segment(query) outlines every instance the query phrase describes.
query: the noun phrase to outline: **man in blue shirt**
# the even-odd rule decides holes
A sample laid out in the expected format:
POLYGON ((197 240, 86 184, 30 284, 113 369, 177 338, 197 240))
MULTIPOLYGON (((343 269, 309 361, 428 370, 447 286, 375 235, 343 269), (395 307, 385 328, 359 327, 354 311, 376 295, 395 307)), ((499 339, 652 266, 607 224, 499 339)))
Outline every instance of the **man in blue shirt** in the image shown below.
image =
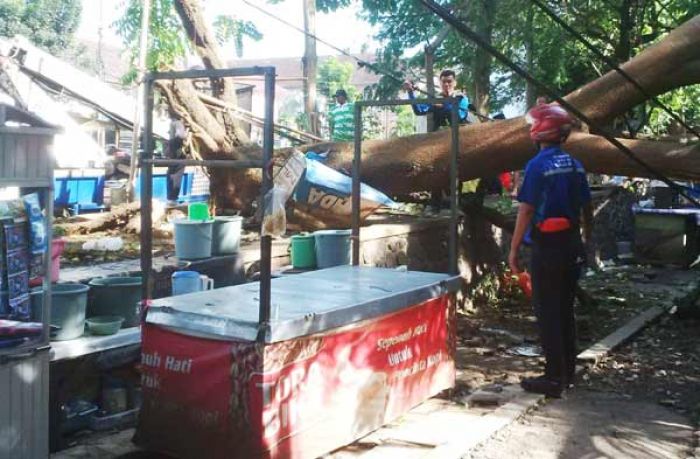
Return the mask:
MULTIPOLYGON (((454 71, 448 69, 442 71, 440 75, 440 83, 441 91, 438 97, 446 98, 451 97, 457 98, 459 106, 459 123, 462 124, 468 123, 468 114, 469 100, 466 95, 456 93, 456 75, 454 71)), ((444 104, 418 104, 412 105, 413 112, 417 116, 422 116, 433 113, 433 122, 430 131, 436 131, 441 128, 450 126, 452 104, 448 102, 444 104)), ((415 100, 415 86, 410 82, 405 82, 403 87, 407 92, 410 100, 415 100)))
POLYGON ((525 390, 559 398, 563 389, 572 384, 575 375, 576 347, 574 308, 574 297, 584 253, 580 230, 582 225, 586 242, 590 240, 592 221, 591 196, 584 168, 581 163, 560 148, 570 133, 573 120, 563 108, 555 104, 535 106, 527 115, 531 123, 530 137, 538 146, 539 152, 526 166, 524 180, 518 196, 520 203, 508 261, 513 274, 519 273, 518 250, 525 237, 532 243, 531 269, 534 308, 538 321, 543 351, 546 360, 544 376, 525 379, 520 383, 525 390))
MULTIPOLYGON (((455 93, 456 83, 456 73, 452 70, 446 69, 441 72, 440 77, 440 83, 441 91, 438 96, 443 98, 454 97, 458 100, 459 107, 458 108, 459 124, 464 124, 468 123, 468 115, 469 99, 464 95, 455 93)), ((433 114, 432 125, 428 128, 432 132, 450 126, 452 105, 448 102, 443 104, 415 104, 411 106, 416 116, 424 116, 429 114, 433 114)), ((447 193, 447 189, 443 187, 436 187, 431 192, 431 204, 438 212, 442 205, 442 196, 443 192, 447 193)), ((406 81, 402 87, 407 91, 410 100, 416 100, 414 83, 406 81)))

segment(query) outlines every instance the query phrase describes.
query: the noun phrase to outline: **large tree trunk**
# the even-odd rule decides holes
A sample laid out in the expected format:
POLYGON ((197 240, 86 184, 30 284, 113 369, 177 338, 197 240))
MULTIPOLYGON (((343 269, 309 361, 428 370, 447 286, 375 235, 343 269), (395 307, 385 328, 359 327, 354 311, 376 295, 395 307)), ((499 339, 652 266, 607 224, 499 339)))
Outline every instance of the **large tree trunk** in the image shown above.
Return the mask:
MULTIPOLYGON (((196 139, 205 147, 200 149, 200 154, 204 157, 227 155, 235 156, 236 146, 247 144, 249 140, 247 135, 238 122, 233 119, 228 112, 219 112, 213 113, 198 99, 192 80, 180 80, 172 83, 163 82, 161 86, 167 91, 170 105, 183 116, 185 111, 190 114, 188 121, 196 124, 188 124, 196 139), (215 128, 214 123, 220 126, 215 128), (204 125, 197 122, 203 121, 204 125)), ((206 23, 198 0, 174 0, 174 6, 180 18, 186 33, 196 52, 207 69, 227 68, 226 63, 221 59, 217 42, 206 23)), ((231 78, 211 79, 211 89, 214 96, 233 106, 237 105, 235 83, 231 78)))
MULTIPOLYGON (((659 95, 679 87, 700 83, 700 16, 696 16, 674 30, 662 40, 627 62, 620 67, 652 95, 659 95)), ((568 95, 566 99, 595 121, 604 122, 622 114, 645 101, 645 97, 635 87, 616 72, 611 71, 568 95)))
MULTIPOLYGON (((438 132, 382 141, 368 141, 363 144, 363 180, 390 195, 432 188, 437 184, 448 182, 449 132, 438 132)), ((623 66, 626 72, 646 88, 648 93, 657 95, 678 87, 700 82, 700 15, 676 29, 660 42, 646 50, 623 66)), ((528 137, 525 120, 521 117, 512 120, 464 126, 460 130, 460 172, 462 179, 493 175, 502 171, 522 168, 535 151, 528 137)), ((645 100, 644 96, 615 72, 610 72, 567 96, 567 100, 596 121, 603 122, 624 113, 645 100)), ((653 141, 623 140, 625 144, 642 159, 670 177, 700 180, 700 148, 653 141)), ((601 137, 582 133, 574 133, 565 147, 583 161, 588 170, 601 173, 646 176, 647 172, 625 156, 601 137)), ((240 206, 253 201, 258 193, 260 176, 259 171, 251 171, 243 175, 231 173, 217 175, 213 192, 233 205, 240 206)), ((329 143, 306 147, 318 151, 330 151, 329 165, 342 170, 350 169, 352 144, 329 143)), ((259 149, 252 148, 245 151, 232 142, 222 149, 202 149, 202 156, 213 157, 223 154, 230 155, 229 145, 234 148, 237 157, 259 156, 259 149)), ((202 114, 196 103, 182 97, 183 108, 192 103, 191 118, 202 126, 207 125, 207 116, 202 114)), ((221 131, 204 129, 203 138, 209 135, 220 146, 221 131)), ((195 5, 197 0, 176 0, 176 4, 195 5)), ((283 161, 288 151, 277 151, 277 161, 283 161)), ((199 54, 204 55, 215 48, 211 46, 199 54)))

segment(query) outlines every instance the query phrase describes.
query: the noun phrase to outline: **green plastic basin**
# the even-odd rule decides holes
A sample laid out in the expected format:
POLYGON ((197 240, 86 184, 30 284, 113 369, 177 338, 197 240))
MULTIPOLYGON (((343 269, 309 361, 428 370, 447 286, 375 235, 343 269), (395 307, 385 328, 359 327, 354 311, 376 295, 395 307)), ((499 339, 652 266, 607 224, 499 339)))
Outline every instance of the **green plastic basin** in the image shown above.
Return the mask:
POLYGON ((109 335, 116 334, 120 329, 124 320, 124 318, 120 316, 95 316, 97 317, 92 317, 86 320, 89 332, 94 335, 109 335))

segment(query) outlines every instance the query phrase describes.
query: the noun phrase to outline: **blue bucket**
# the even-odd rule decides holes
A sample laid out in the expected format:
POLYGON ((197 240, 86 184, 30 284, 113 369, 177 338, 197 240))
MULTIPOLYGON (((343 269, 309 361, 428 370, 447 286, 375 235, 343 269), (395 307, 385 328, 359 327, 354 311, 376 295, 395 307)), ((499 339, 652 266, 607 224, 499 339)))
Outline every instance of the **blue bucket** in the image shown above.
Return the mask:
POLYGON ((315 248, 317 267, 320 269, 336 266, 350 264, 350 242, 351 230, 321 230, 313 233, 315 241, 315 248))
POLYGON ((186 260, 207 258, 211 257, 212 249, 212 242, 213 220, 203 221, 195 221, 184 219, 174 220, 175 252, 177 258, 186 260))
POLYGON ((239 251, 241 236, 243 218, 239 216, 218 216, 214 218, 213 232, 212 249, 213 255, 224 255, 237 253, 239 251))

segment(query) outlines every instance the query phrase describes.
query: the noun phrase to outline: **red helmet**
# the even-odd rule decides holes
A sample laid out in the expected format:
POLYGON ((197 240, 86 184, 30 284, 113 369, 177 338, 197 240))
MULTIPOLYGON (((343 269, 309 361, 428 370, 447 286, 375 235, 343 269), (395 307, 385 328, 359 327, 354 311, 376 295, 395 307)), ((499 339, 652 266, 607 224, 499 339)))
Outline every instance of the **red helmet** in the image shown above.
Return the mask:
POLYGON ((573 121, 571 117, 561 106, 554 104, 543 104, 534 107, 527 113, 526 118, 530 126, 530 136, 533 141, 538 142, 542 142, 559 143, 564 141, 569 135, 573 121))

